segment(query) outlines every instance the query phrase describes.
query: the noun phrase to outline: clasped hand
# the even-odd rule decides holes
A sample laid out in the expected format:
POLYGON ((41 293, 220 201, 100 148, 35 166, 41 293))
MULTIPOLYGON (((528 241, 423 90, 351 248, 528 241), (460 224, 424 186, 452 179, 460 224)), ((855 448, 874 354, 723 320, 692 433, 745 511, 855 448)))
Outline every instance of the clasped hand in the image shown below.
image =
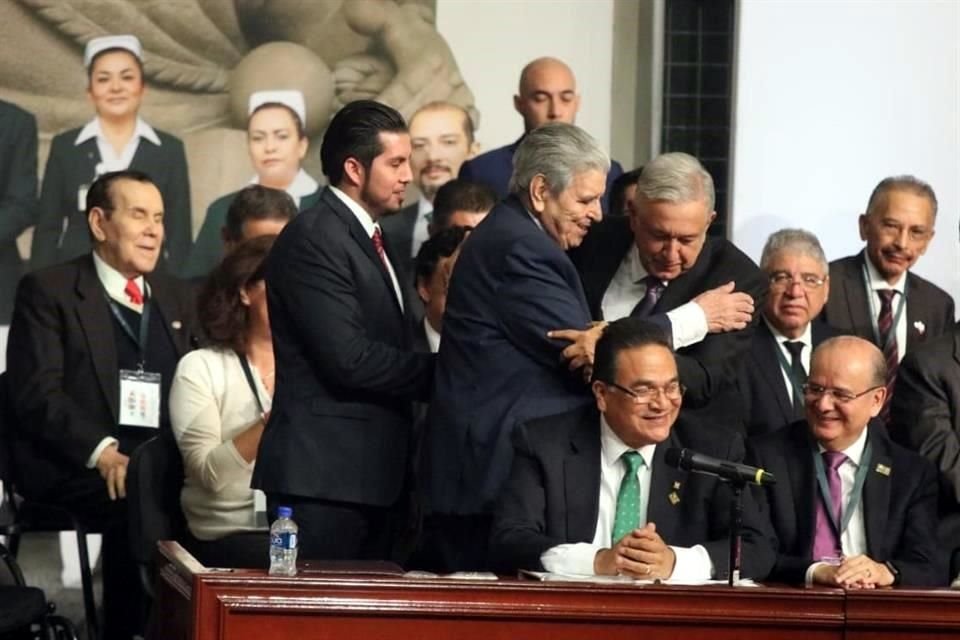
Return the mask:
POLYGON ((627 534, 611 548, 603 549, 596 554, 594 561, 594 570, 597 575, 622 575, 643 579, 667 579, 672 575, 676 561, 676 554, 662 539, 656 531, 655 523, 647 523, 644 527, 636 529, 627 534))

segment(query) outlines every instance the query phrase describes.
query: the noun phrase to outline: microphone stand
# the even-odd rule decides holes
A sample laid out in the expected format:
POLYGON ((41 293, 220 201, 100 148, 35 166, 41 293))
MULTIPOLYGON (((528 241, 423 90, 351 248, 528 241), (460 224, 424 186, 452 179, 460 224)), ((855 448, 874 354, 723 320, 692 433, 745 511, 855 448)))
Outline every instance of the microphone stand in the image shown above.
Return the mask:
POLYGON ((738 584, 740 580, 741 560, 741 533, 743 509, 742 498, 742 493, 745 486, 745 481, 729 481, 733 492, 733 497, 730 508, 729 551, 729 566, 728 585, 732 587, 738 584))

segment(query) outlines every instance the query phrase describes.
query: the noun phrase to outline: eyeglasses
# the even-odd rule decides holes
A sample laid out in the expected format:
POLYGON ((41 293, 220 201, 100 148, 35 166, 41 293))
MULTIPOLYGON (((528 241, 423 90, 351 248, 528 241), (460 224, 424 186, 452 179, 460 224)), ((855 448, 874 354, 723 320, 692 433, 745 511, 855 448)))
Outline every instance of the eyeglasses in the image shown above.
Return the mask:
POLYGON ((678 382, 673 382, 661 387, 646 385, 642 385, 634 389, 627 388, 614 382, 604 382, 609 386, 623 393, 630 397, 634 405, 644 405, 649 404, 659 397, 661 391, 667 400, 674 402, 679 402, 686 390, 685 386, 678 382))
POLYGON ((775 272, 769 276, 769 282, 772 287, 779 289, 790 289, 795 283, 799 283, 805 290, 812 291, 818 289, 823 286, 827 278, 810 273, 799 274, 799 278, 794 278, 793 275, 785 272, 775 272))
POLYGON ((880 385, 869 388, 862 392, 858 393, 832 388, 825 387, 811 383, 807 383, 802 386, 805 398, 813 400, 818 400, 825 395, 832 396, 835 402, 842 404, 847 404, 871 392, 884 387, 880 385))

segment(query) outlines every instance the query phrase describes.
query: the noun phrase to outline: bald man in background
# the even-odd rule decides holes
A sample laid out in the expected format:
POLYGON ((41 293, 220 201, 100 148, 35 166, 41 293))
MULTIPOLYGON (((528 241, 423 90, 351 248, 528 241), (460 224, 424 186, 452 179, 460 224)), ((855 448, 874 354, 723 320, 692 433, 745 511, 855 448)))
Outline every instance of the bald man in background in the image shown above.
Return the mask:
MULTIPOLYGON (((505 198, 508 194, 508 184, 513 168, 513 155, 525 135, 531 131, 547 123, 556 122, 574 124, 580 104, 580 97, 576 87, 576 80, 570 68, 558 58, 544 57, 534 60, 526 65, 521 73, 518 94, 514 96, 514 107, 524 120, 524 136, 509 145, 486 152, 464 163, 460 169, 459 178, 486 184, 496 192, 499 198, 505 198)), ((602 202, 604 214, 609 212, 608 199, 612 184, 623 172, 621 165, 612 159, 611 167, 606 179, 606 191, 602 202)))

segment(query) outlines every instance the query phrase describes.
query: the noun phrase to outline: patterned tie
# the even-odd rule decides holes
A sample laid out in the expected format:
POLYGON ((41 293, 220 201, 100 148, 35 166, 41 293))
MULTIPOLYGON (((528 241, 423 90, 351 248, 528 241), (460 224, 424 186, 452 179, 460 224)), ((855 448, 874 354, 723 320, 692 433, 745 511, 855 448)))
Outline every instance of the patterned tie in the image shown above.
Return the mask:
POLYGON ((379 226, 375 226, 372 238, 374 246, 380 258, 388 272, 390 271, 388 264, 388 261, 383 242, 381 230, 379 226))
POLYGON ((142 292, 135 279, 129 279, 126 284, 124 292, 133 304, 138 305, 142 305, 144 300, 142 292))
POLYGON ((881 298, 881 307, 878 319, 879 336, 881 341, 880 346, 883 352, 887 367, 887 373, 885 383, 887 394, 885 402, 880 414, 881 420, 885 423, 889 422, 890 406, 899 363, 899 353, 896 335, 896 328, 893 321, 893 300, 898 291, 890 289, 881 289, 877 291, 881 298))
MULTIPOLYGON (((829 557, 839 557, 843 554, 840 538, 830 521, 823 496, 818 491, 816 503, 816 524, 812 555, 814 562, 829 557)), ((839 467, 848 459, 842 452, 824 451, 821 455, 823 459, 830 496, 833 505, 835 522, 840 523, 842 512, 842 494, 841 483, 838 471, 839 467)))
POLYGON ((646 463, 639 452, 630 450, 624 453, 621 457, 628 469, 622 481, 618 492, 612 539, 613 546, 621 539, 639 526, 640 502, 641 498, 638 471, 646 463))
POLYGON ((799 419, 804 416, 804 400, 801 393, 798 391, 798 387, 803 385, 807 379, 807 374, 803 366, 801 354, 805 344, 800 341, 784 341, 784 345, 790 354, 791 358, 791 378, 796 384, 791 383, 791 388, 795 418, 799 419))
POLYGON ((654 276, 650 275, 641 280, 646 286, 646 291, 644 296, 637 304, 631 312, 631 317, 637 317, 641 318, 649 316, 665 289, 663 282, 654 276))

